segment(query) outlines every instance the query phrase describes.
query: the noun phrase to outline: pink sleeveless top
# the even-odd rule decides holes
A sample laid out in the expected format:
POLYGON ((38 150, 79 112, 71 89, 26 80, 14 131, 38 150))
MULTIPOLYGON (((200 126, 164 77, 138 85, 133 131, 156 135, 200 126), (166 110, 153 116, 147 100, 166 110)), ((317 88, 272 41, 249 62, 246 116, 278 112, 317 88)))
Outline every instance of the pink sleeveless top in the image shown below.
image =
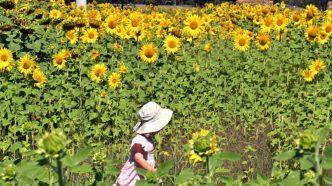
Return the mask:
POLYGON ((135 186, 137 180, 143 179, 136 173, 136 167, 140 167, 139 166, 135 161, 134 156, 137 151, 133 149, 138 149, 135 147, 142 147, 144 151, 143 156, 144 154, 144 159, 153 167, 155 167, 155 161, 152 152, 154 148, 154 144, 152 140, 152 139, 147 138, 143 135, 137 134, 132 141, 131 146, 131 154, 129 158, 121 170, 119 177, 117 179, 117 184, 121 186, 135 186))

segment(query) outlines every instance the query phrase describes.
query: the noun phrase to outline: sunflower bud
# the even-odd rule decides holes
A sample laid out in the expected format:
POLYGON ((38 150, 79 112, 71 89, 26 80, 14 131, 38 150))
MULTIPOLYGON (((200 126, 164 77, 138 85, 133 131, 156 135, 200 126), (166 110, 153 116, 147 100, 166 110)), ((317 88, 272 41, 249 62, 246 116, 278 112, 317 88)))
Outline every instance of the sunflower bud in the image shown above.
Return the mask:
POLYGON ((92 158, 94 163, 100 165, 104 162, 105 162, 106 156, 107 155, 103 152, 98 152, 94 154, 92 158))
POLYGON ((66 136, 64 135, 62 131, 56 130, 50 133, 46 133, 38 142, 39 150, 38 152, 46 155, 46 157, 50 156, 55 157, 59 157, 59 155, 63 152, 64 152, 67 142, 66 136))
POLYGON ((310 179, 314 179, 316 175, 314 171, 310 170, 308 171, 304 174, 304 176, 305 178, 310 179))
POLYGON ((200 137, 195 141, 193 145, 194 149, 194 151, 201 153, 205 153, 208 150, 210 146, 210 141, 207 137, 203 136, 201 137, 200 137))
POLYGON ((316 134, 311 131, 308 131, 304 133, 300 136, 299 141, 298 143, 300 148, 304 150, 310 150, 314 148, 317 142, 318 138, 316 134))
POLYGON ((4 168, 2 173, 0 175, 1 179, 5 181, 11 181, 15 178, 16 174, 16 172, 15 167, 11 164, 8 165, 4 168))

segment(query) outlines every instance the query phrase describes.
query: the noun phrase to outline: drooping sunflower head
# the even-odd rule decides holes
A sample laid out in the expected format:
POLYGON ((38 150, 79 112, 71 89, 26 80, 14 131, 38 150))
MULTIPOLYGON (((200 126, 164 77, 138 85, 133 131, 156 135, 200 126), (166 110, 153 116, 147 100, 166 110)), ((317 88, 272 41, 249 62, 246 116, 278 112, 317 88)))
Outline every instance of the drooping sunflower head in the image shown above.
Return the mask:
POLYGON ((266 50, 270 47, 271 43, 271 39, 269 35, 266 33, 259 33, 256 38, 256 43, 258 47, 262 50, 266 50))
POLYGON ((13 63, 13 56, 11 51, 6 48, 1 48, 0 51, 0 72, 3 71, 10 71, 11 67, 12 69, 13 63))
POLYGON ((37 68, 37 69, 33 71, 33 73, 32 77, 35 82, 36 80, 36 83, 34 85, 39 88, 41 88, 45 83, 47 79, 44 73, 37 68))
POLYGON ((115 89, 116 88, 120 86, 121 82, 121 77, 120 73, 115 72, 111 74, 108 79, 108 83, 110 87, 115 89))
POLYGON ((173 54, 177 52, 180 48, 181 44, 181 41, 176 37, 172 35, 169 35, 168 37, 167 35, 164 41, 164 45, 162 46, 164 46, 166 51, 168 52, 166 53, 171 53, 173 54))
POLYGON ((19 61, 18 68, 19 72, 23 73, 24 75, 28 75, 32 73, 34 70, 36 66, 35 60, 28 54, 27 54, 23 56, 19 59, 19 61))
POLYGON ((150 63, 155 63, 153 62, 157 61, 159 54, 158 48, 156 46, 155 47, 153 43, 148 43, 150 44, 146 44, 142 46, 140 51, 139 54, 141 59, 145 62, 150 63))
POLYGON ((96 64, 91 68, 90 75, 91 80, 96 82, 97 83, 101 82, 103 77, 107 71, 107 66, 103 63, 99 64, 96 64))

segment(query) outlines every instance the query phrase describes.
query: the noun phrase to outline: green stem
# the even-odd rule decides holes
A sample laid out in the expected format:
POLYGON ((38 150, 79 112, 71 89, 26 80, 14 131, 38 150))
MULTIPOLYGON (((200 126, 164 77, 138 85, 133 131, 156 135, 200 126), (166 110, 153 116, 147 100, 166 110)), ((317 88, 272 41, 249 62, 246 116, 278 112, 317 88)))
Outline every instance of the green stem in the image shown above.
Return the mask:
POLYGON ((64 183, 62 169, 62 164, 60 159, 59 156, 56 160, 57 164, 57 170, 58 178, 59 186, 63 186, 65 185, 64 183))

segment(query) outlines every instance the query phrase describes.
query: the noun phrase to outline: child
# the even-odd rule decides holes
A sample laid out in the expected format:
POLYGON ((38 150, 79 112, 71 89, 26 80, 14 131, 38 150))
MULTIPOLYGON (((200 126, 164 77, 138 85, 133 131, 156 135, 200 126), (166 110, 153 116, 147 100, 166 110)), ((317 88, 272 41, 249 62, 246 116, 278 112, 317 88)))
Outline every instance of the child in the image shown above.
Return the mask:
POLYGON ((169 109, 161 108, 157 103, 153 102, 148 102, 140 109, 138 113, 139 121, 134 127, 133 129, 137 134, 132 141, 131 146, 131 153, 129 158, 123 167, 119 176, 117 179, 116 184, 123 186, 134 186, 137 180, 143 179, 142 175, 138 175, 136 171, 136 167, 144 169, 151 172, 155 172, 155 161, 152 152, 154 148, 154 143, 153 138, 154 134, 158 133, 161 129, 167 125, 172 117, 173 111, 169 109))

